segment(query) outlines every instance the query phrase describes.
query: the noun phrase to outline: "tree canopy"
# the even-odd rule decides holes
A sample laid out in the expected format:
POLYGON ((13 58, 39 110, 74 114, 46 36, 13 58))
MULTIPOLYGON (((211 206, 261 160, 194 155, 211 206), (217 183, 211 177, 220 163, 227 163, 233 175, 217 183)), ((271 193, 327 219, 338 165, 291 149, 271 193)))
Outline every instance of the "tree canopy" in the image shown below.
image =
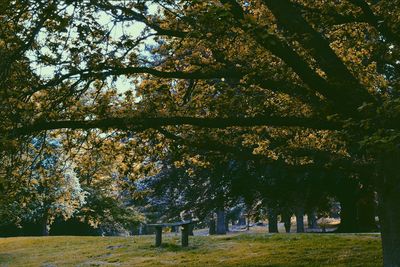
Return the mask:
POLYGON ((400 266, 400 217, 395 211, 400 201, 400 178, 398 174, 400 109, 399 94, 400 51, 399 2, 382 0, 305 1, 301 0, 211 0, 207 1, 161 0, 111 1, 3 1, 0 7, 0 112, 1 182, 14 178, 12 171, 20 167, 17 158, 23 163, 24 148, 36 137, 47 133, 61 141, 66 154, 81 164, 88 164, 92 160, 78 151, 88 146, 88 135, 106 136, 114 143, 109 150, 116 160, 113 170, 133 180, 159 172, 173 145, 183 150, 182 160, 176 160, 175 165, 184 164, 185 160, 200 167, 210 159, 199 156, 205 153, 254 162, 277 169, 295 169, 302 173, 317 169, 329 170, 344 169, 359 173, 363 166, 372 166, 374 179, 364 182, 378 192, 380 198, 382 231, 385 266, 400 266))

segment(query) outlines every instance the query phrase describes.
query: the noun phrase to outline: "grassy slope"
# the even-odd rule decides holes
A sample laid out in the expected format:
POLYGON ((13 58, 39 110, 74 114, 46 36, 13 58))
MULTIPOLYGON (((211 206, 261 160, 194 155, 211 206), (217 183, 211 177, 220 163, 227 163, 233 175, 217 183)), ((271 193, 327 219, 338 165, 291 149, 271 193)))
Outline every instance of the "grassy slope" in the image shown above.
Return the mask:
POLYGON ((164 245, 160 249, 153 246, 154 236, 116 237, 34 237, 0 238, 0 266, 44 266, 48 267, 61 266, 160 266, 167 265, 190 266, 329 266, 381 266, 382 261, 381 252, 380 236, 372 234, 357 235, 353 234, 277 234, 273 235, 261 234, 238 234, 236 235, 205 237, 200 236, 190 237, 190 248, 183 248, 179 247, 179 236, 172 236, 164 237, 164 245))

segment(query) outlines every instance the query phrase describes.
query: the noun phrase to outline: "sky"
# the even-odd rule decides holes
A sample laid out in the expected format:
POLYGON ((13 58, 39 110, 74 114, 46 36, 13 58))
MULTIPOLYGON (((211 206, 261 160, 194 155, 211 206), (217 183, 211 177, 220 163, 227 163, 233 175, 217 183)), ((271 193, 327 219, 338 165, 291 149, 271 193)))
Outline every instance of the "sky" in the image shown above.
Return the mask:
MULTIPOLYGON (((145 24, 140 22, 135 22, 128 25, 127 23, 114 25, 112 22, 112 17, 105 12, 98 12, 98 22, 102 25, 109 29, 112 29, 110 35, 112 39, 118 39, 124 34, 134 38, 138 37, 145 28, 145 24)), ((44 78, 49 79, 53 77, 56 70, 54 66, 45 66, 35 63, 36 56, 33 51, 28 51, 27 54, 28 58, 31 59, 32 63, 31 65, 36 73, 44 78)), ((112 84, 117 88, 118 92, 122 93, 128 90, 132 90, 132 84, 126 77, 122 76, 117 78, 117 80, 112 84)), ((46 35, 46 31, 41 31, 38 35, 37 39, 39 43, 44 43, 46 35)), ((154 4, 148 6, 149 13, 154 14, 158 13, 158 6, 154 4)), ((156 44, 153 40, 149 38, 140 46, 140 50, 142 50, 145 54, 144 46, 151 44, 156 44)), ((74 10, 72 6, 67 7, 65 12, 69 15, 73 14, 74 10)), ((44 45, 41 51, 45 53, 50 53, 50 50, 44 45)), ((72 38, 77 36, 77 32, 71 32, 70 34, 72 38)), ((111 78, 107 81, 111 84, 111 78)), ((68 58, 68 55, 65 55, 66 59, 68 58)))

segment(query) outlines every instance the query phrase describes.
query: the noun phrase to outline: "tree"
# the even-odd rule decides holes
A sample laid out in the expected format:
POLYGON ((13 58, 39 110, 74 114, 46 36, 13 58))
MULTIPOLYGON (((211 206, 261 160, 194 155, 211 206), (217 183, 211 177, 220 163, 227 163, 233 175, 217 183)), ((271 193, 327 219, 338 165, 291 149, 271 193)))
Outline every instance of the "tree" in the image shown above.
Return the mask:
POLYGON ((85 133, 70 133, 63 141, 64 149, 68 152, 70 157, 75 163, 75 171, 83 190, 86 192, 85 204, 75 213, 75 218, 97 229, 104 235, 112 235, 130 232, 135 227, 144 219, 133 202, 133 195, 136 189, 131 177, 131 168, 129 166, 133 159, 128 151, 131 149, 127 136, 116 138, 117 134, 104 135, 96 131, 89 131, 85 133), (80 143, 80 147, 75 145, 80 143))
POLYGON ((8 178, 7 176, 3 185, 1 204, 2 209, 2 224, 13 223, 18 225, 24 222, 35 222, 41 226, 43 235, 48 235, 51 225, 57 217, 61 217, 65 220, 73 216, 77 211, 85 202, 85 191, 82 190, 81 185, 74 170, 73 162, 69 161, 63 153, 57 140, 49 140, 45 137, 33 140, 29 147, 28 153, 24 154, 22 164, 27 166, 18 166, 12 165, 6 167, 14 169, 8 178))
MULTIPOLYGON (((53 68, 49 76, 25 79, 23 84, 14 83, 0 84, 4 88, 17 88, 11 90, 17 97, 3 94, 1 100, 11 104, 10 99, 26 99, 19 116, 12 116, 12 104, 4 112, 7 123, 2 123, 0 131, 7 141, 43 131, 67 128, 77 130, 97 128, 104 130, 113 129, 151 135, 150 128, 165 134, 165 130, 172 133, 179 142, 229 153, 243 152, 246 157, 261 156, 271 163, 281 160, 289 165, 316 164, 311 157, 295 160, 289 155, 282 156, 278 148, 269 146, 269 137, 261 135, 291 130, 306 134, 303 139, 316 140, 309 134, 317 134, 320 141, 332 136, 344 142, 342 152, 357 163, 371 163, 376 171, 373 185, 379 196, 381 226, 385 266, 400 266, 400 218, 396 211, 399 201, 400 176, 396 171, 400 157, 398 149, 399 137, 399 52, 398 1, 378 1, 352 0, 337 2, 316 1, 264 0, 244 1, 226 0, 194 1, 140 0, 127 3, 103 0, 94 2, 62 1, 57 2, 39 1, 8 1, 3 8, 2 19, 17 36, 2 30, 11 46, 7 48, 7 71, 1 75, 14 82, 26 76, 12 69, 26 62, 53 68), (123 94, 115 88, 123 75, 135 88, 123 94), (138 23, 144 27, 139 35, 122 30, 138 23), (247 138, 254 135, 264 137, 257 140, 247 138), (26 112, 34 102, 33 114, 26 112), (109 24, 102 24, 100 17, 106 18, 109 24)), ((322 151, 318 141, 313 147, 313 151, 322 151)), ((333 148, 327 152, 336 152, 341 149, 333 148)), ((285 141, 280 147, 289 147, 285 141)))
POLYGON ((187 212, 191 214, 192 218, 197 218, 201 220, 208 219, 209 215, 215 213, 219 213, 220 223, 219 228, 225 233, 225 210, 235 204, 241 196, 243 190, 238 191, 233 188, 238 185, 233 185, 237 174, 237 168, 232 161, 226 163, 226 158, 208 153, 198 155, 195 151, 185 151, 181 148, 175 146, 171 146, 166 158, 158 163, 160 171, 155 175, 137 179, 138 193, 142 193, 145 200, 141 203, 145 206, 147 212, 157 216, 151 219, 164 221, 171 220, 180 220, 181 212, 187 212))

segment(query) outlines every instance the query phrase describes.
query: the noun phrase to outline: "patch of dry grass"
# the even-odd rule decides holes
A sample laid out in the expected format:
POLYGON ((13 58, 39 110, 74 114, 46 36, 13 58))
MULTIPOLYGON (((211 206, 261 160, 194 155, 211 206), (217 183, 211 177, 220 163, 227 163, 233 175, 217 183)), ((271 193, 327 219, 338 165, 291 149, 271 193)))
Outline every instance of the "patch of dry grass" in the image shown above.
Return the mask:
POLYGON ((293 266, 382 266, 380 235, 374 234, 252 234, 236 234, 224 236, 200 236, 190 237, 190 248, 181 248, 179 236, 170 235, 163 238, 164 245, 160 248, 153 247, 154 236, 114 237, 32 237, 4 238, 0 239, 0 266, 134 266, 293 266))

